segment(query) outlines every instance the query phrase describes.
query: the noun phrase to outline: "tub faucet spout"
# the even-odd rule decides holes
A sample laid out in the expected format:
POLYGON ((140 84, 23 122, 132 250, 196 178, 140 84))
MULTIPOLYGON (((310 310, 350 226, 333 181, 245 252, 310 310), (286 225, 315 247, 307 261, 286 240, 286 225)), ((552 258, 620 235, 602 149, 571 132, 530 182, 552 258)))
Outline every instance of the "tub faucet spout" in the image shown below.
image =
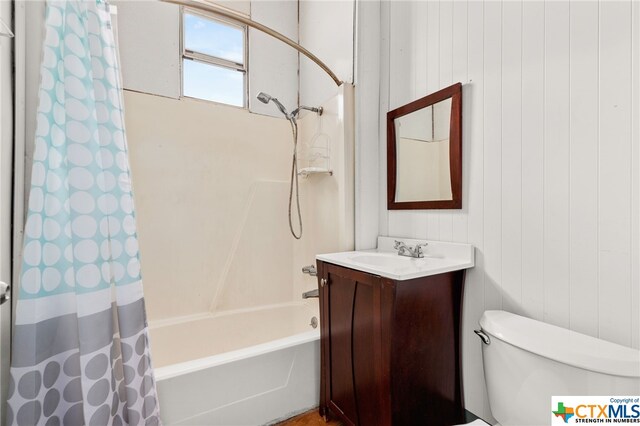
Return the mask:
POLYGON ((303 299, 314 298, 318 298, 319 296, 319 292, 318 288, 313 290, 302 293, 302 297, 303 299))

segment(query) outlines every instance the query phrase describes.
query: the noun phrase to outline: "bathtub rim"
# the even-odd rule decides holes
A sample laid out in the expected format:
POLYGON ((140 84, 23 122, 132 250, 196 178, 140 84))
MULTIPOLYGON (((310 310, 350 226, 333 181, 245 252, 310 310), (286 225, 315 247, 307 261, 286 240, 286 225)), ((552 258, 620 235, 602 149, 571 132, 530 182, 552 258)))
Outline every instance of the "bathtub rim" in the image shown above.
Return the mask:
POLYGON ((166 380, 228 363, 245 359, 302 344, 311 342, 320 339, 320 328, 308 331, 244 348, 204 357, 156 368, 154 369, 155 381, 161 381, 166 380))

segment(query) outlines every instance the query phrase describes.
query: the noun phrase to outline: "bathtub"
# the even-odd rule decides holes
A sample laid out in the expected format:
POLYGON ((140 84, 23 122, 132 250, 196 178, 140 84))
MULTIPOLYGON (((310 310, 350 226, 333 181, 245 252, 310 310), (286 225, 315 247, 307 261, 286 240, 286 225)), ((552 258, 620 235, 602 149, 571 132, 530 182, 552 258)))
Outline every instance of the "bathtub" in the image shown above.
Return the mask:
POLYGON ((313 408, 318 405, 320 380, 319 327, 314 329, 310 324, 312 317, 318 318, 318 301, 314 300, 250 309, 198 315, 168 321, 150 322, 150 339, 162 420, 165 425, 257 425, 268 424, 313 408))

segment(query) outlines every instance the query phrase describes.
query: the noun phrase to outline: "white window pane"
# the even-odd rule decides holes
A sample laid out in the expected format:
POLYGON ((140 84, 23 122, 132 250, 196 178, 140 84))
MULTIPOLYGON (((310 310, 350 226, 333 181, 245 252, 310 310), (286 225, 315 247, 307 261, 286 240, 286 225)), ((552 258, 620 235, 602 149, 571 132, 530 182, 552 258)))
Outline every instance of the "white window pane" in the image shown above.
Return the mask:
POLYGON ((231 61, 240 64, 244 64, 244 31, 240 28, 205 18, 194 14, 184 13, 184 38, 185 48, 188 50, 201 53, 231 61))
POLYGON ((185 96, 197 98, 242 107, 244 106, 244 74, 243 72, 191 60, 183 60, 184 85, 183 92, 185 96))

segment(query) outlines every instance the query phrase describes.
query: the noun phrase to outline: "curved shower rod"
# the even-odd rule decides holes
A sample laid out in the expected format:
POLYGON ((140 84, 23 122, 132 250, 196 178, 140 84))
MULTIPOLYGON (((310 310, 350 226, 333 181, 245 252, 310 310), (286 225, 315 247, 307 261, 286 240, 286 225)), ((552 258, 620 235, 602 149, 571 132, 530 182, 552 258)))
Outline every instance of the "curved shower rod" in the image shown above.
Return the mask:
POLYGON ((187 7, 198 10, 217 14, 241 23, 265 33, 281 41, 295 49, 313 61, 331 77, 337 86, 341 86, 343 83, 324 62, 308 50, 284 35, 264 25, 254 21, 238 13, 212 3, 206 3, 196 0, 161 0, 161 1, 187 7))

